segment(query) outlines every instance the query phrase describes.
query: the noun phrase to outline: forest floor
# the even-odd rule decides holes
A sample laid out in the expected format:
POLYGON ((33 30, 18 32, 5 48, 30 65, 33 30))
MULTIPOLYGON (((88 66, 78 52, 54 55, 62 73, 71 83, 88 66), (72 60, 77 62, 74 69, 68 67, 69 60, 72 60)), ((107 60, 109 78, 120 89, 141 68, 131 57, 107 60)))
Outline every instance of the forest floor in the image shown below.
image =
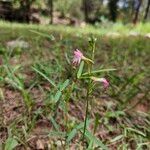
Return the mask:
POLYGON ((0 22, 0 31, 1 35, 0 42, 0 144, 0 149, 9 150, 10 149, 22 150, 27 149, 31 150, 36 149, 64 149, 68 150, 81 149, 106 149, 115 150, 130 149, 135 150, 150 149, 150 101, 149 97, 150 81, 150 70, 149 66, 150 62, 149 56, 150 44, 150 37, 149 39, 150 28, 149 24, 140 24, 134 27, 131 25, 125 26, 118 24, 111 26, 95 27, 87 26, 84 28, 57 26, 25 25, 13 23, 0 22), (110 86, 106 91, 100 85, 95 88, 93 94, 90 98, 89 117, 87 125, 86 138, 85 144, 80 140, 83 130, 83 122, 85 117, 86 101, 85 95, 86 89, 86 82, 82 81, 78 81, 73 89, 68 100, 66 100, 68 90, 71 88, 71 84, 73 73, 73 69, 70 63, 73 55, 73 51, 77 48, 81 50, 85 55, 90 56, 90 49, 88 41, 91 36, 97 37, 95 59, 95 69, 113 68, 117 71, 97 73, 98 76, 107 78, 110 82, 110 86), (69 83, 61 93, 61 97, 58 98, 58 91, 54 88, 53 83, 60 89, 69 81, 69 83), (59 103, 54 100, 57 99, 59 103))

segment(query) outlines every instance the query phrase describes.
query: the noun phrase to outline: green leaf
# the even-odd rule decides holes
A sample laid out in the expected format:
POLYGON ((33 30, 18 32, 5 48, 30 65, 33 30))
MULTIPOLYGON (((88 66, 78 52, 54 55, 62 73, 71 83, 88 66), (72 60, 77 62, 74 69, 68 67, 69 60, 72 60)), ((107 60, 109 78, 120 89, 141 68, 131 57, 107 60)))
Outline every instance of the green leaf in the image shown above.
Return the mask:
POLYGON ((112 142, 113 143, 123 138, 123 135, 119 135, 117 136, 113 139, 109 142, 112 142))
POLYGON ((53 35, 49 35, 45 33, 40 32, 33 30, 29 30, 32 32, 44 37, 50 39, 51 40, 55 40, 54 36, 53 35))
POLYGON ((80 77, 82 74, 83 69, 84 65, 84 61, 82 61, 79 67, 78 73, 77 74, 77 78, 81 78, 80 77))
POLYGON ((62 109, 64 113, 68 113, 66 106, 66 102, 62 100, 63 101, 60 101, 59 105, 61 109, 62 109))
POLYGON ((4 78, 0 76, 0 81, 4 80, 4 78))
POLYGON ((131 128, 126 128, 127 130, 135 133, 140 135, 144 137, 146 137, 146 135, 142 132, 138 130, 131 128))
MULTIPOLYGON (((83 128, 84 126, 84 122, 81 123, 74 128, 67 136, 67 140, 66 140, 68 143, 74 138, 78 131, 79 130, 83 128)), ((91 121, 89 120, 87 120, 87 127, 91 121)))
POLYGON ((49 132, 48 136, 50 137, 54 136, 57 137, 61 138, 60 137, 64 138, 66 135, 66 133, 64 132, 56 131, 52 131, 50 132, 49 132))
POLYGON ((62 92, 61 91, 57 91, 54 98, 55 103, 57 103, 57 102, 60 98, 62 94, 62 92))
POLYGON ((60 130, 60 128, 56 121, 55 121, 53 117, 50 117, 50 121, 51 121, 55 129, 55 130, 59 132, 60 130))
MULTIPOLYGON (((88 140, 89 138, 89 141, 93 141, 93 143, 94 143, 98 146, 102 148, 104 150, 109 150, 107 146, 106 146, 97 138, 90 132, 87 130, 86 129, 85 135, 88 140)), ((82 132, 83 132, 83 131, 82 130, 82 132)))
POLYGON ((91 140, 88 146, 87 150, 93 150, 93 141, 91 140))
POLYGON ((67 79, 60 87, 60 91, 63 91, 69 84, 69 79, 67 79))
POLYGON ((12 67, 12 72, 13 74, 22 67, 20 66, 22 65, 16 65, 13 69, 12 67))
POLYGON ((123 116, 125 116, 125 113, 122 111, 107 111, 109 112, 105 112, 107 113, 105 114, 107 118, 111 118, 112 117, 117 118, 123 116))
MULTIPOLYGON (((118 70, 113 68, 111 69, 103 69, 92 71, 91 74, 98 74, 96 73, 106 72, 118 70)), ((81 75, 88 75, 90 73, 84 73, 81 75)))
POLYGON ((38 70, 34 67, 31 68, 43 77, 52 85, 55 87, 56 87, 55 83, 46 76, 45 74, 38 70))
POLYGON ((5 145, 5 150, 12 150, 18 145, 18 141, 15 139, 10 137, 10 138, 7 139, 5 145))
POLYGON ((14 80, 6 77, 5 80, 6 82, 15 88, 16 88, 21 91, 23 90, 23 86, 22 86, 20 81, 20 84, 14 80))
POLYGON ((69 143, 75 136, 77 134, 78 130, 76 128, 74 129, 69 133, 66 141, 69 143))

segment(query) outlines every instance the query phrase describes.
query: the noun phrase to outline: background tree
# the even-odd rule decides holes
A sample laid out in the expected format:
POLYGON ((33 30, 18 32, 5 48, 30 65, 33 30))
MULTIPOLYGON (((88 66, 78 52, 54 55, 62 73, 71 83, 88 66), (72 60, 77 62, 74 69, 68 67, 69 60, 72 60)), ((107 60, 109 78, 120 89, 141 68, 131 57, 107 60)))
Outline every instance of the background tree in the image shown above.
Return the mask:
POLYGON ((117 4, 119 0, 109 0, 108 4, 109 10, 110 20, 114 22, 116 22, 117 17, 118 13, 118 9, 117 11, 118 7, 118 5, 117 4))
POLYGON ((142 2, 142 0, 135 0, 135 8, 134 6, 135 10, 135 14, 133 20, 133 24, 136 24, 137 22, 140 9, 142 2))
POLYGON ((147 6, 145 11, 144 20, 146 20, 148 15, 150 4, 150 0, 147 1, 147 6))
POLYGON ((88 5, 88 1, 87 0, 83 0, 83 5, 84 17, 84 21, 87 22, 88 22, 88 8, 89 10, 88 5))
POLYGON ((100 19, 99 13, 100 7, 103 2, 103 0, 99 1, 100 0, 93 0, 95 1, 91 0, 83 0, 83 4, 84 18, 85 22, 89 23, 93 23, 91 24, 95 23, 95 22, 100 20, 99 17, 100 19))
POLYGON ((50 24, 53 24, 53 0, 48 0, 48 3, 50 15, 50 24))
POLYGON ((20 2, 20 11, 22 12, 23 20, 24 21, 29 23, 30 22, 30 18, 31 12, 30 13, 31 7, 31 5, 37 0, 22 0, 18 1, 20 2))

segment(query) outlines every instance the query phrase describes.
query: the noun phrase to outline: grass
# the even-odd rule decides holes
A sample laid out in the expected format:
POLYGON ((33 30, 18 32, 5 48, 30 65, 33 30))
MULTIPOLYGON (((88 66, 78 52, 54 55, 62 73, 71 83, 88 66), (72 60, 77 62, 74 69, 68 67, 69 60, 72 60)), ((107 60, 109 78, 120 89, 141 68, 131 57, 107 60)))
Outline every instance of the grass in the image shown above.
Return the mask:
POLYGON ((144 37, 145 34, 150 32, 149 23, 145 24, 140 24, 135 27, 128 25, 124 26, 120 23, 110 26, 94 27, 88 26, 84 29, 78 28, 59 26, 50 26, 28 25, 14 23, 12 24, 0 21, 0 31, 1 35, 0 42, 0 59, 1 63, 0 70, 0 100, 1 98, 0 119, 1 123, 0 130, 1 149, 35 149, 42 147, 49 149, 85 149, 85 147, 88 149, 121 149, 150 149, 149 144, 150 136, 149 124, 150 126, 149 108, 150 104, 149 99, 149 51, 150 47, 148 38, 144 37), (99 72, 95 75, 99 77, 106 77, 110 82, 110 88, 106 91, 99 85, 95 88, 93 94, 90 98, 90 114, 87 121, 87 129, 85 133, 85 143, 80 141, 83 132, 84 124, 86 92, 87 81, 76 81, 74 74, 74 70, 70 64, 72 57, 73 50, 76 48, 81 49, 84 54, 89 57, 91 53, 88 41, 91 34, 97 38, 94 69, 116 68, 116 71, 108 72, 99 72), (17 39, 28 42, 29 47, 25 49, 17 47, 13 49, 7 47, 7 42, 17 39), (122 36, 107 36, 111 32, 119 32, 122 36), (137 32, 141 35, 133 36, 129 36, 129 32, 137 32))
MULTIPOLYGON (((22 29, 23 30, 27 29, 28 30, 33 29, 38 30, 42 30, 46 32, 48 31, 59 32, 69 34, 73 34, 77 35, 84 34, 90 34, 103 35, 109 32, 116 32, 120 33, 124 35, 128 34, 130 32, 136 32, 141 34, 145 34, 150 32, 149 23, 140 23, 136 25, 135 26, 131 24, 123 25, 122 23, 118 23, 114 24, 108 23, 105 24, 105 23, 100 26, 98 26, 98 25, 94 27, 95 26, 86 25, 88 26, 77 28, 79 27, 75 27, 73 28, 68 26, 56 25, 51 26, 45 25, 35 25, 31 24, 29 25, 25 24, 21 24, 15 23, 12 24, 8 22, 7 23, 2 21, 0 21, 0 27, 3 27, 3 29, 9 29, 17 28, 16 30, 22 29)), ((7 33, 5 30, 4 31, 6 32, 7 33)))

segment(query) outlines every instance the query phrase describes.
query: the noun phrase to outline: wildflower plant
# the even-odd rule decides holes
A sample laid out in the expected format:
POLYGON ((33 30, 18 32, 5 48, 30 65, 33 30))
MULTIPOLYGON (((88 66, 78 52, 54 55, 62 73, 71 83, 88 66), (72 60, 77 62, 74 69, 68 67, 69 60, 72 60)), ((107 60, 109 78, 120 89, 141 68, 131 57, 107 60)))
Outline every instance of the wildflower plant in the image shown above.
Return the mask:
POLYGON ((95 48, 96 38, 92 37, 91 37, 89 41, 89 43, 91 50, 91 58, 87 58, 81 51, 77 49, 74 51, 74 55, 72 63, 73 67, 75 67, 75 69, 78 69, 77 74, 76 73, 77 80, 86 80, 88 84, 86 87, 86 98, 85 96, 86 102, 86 108, 84 124, 83 131, 82 139, 83 143, 85 139, 85 134, 87 126, 88 117, 89 111, 89 97, 92 93, 96 84, 98 83, 102 83, 104 89, 106 90, 109 86, 109 82, 106 78, 102 77, 95 76, 99 73, 107 71, 112 71, 116 69, 107 69, 97 70, 93 70, 94 66, 95 48), (83 70, 85 71, 83 74, 83 70))

